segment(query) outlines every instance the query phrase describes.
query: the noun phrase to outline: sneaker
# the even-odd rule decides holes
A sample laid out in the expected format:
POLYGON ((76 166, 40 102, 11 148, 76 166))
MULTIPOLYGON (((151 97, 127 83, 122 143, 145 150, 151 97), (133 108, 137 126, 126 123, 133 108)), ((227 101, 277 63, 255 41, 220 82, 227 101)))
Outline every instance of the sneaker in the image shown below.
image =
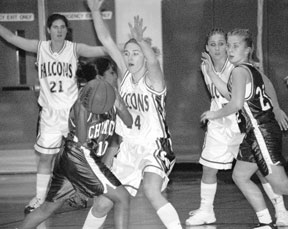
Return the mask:
POLYGON ((277 215, 276 213, 276 225, 279 226, 288 226, 288 211, 281 211, 280 213, 279 211, 277 215))
POLYGON ((29 204, 25 206, 24 210, 24 214, 28 214, 30 213, 40 206, 43 202, 41 199, 41 198, 34 197, 29 203, 29 204))
POLYGON ((211 211, 206 211, 199 209, 197 210, 196 210, 189 212, 190 217, 186 220, 186 225, 191 226, 197 225, 210 224, 216 222, 215 214, 213 210, 211 211))
POLYGON ((261 223, 257 224, 254 228, 253 226, 253 229, 277 229, 277 227, 272 223, 268 224, 261 223))

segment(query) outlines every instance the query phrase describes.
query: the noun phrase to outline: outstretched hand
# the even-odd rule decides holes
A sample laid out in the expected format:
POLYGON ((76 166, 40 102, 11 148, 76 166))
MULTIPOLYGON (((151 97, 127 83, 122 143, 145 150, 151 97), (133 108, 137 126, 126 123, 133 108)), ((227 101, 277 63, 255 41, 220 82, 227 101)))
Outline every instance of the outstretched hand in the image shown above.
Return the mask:
POLYGON ((288 129, 288 118, 285 112, 279 108, 280 109, 273 109, 274 115, 275 115, 275 119, 276 119, 279 125, 281 130, 283 131, 287 131, 288 129))
POLYGON ((90 11, 96 11, 100 10, 100 9, 102 5, 102 3, 106 0, 87 0, 88 8, 89 6, 90 11))
POLYGON ((131 23, 128 23, 132 37, 132 38, 136 39, 137 42, 141 42, 143 40, 143 36, 144 32, 147 28, 146 25, 144 28, 143 26, 143 19, 138 16, 140 15, 138 15, 134 17, 134 26, 131 25, 131 23))
POLYGON ((200 122, 202 123, 206 123, 207 121, 215 119, 215 112, 213 111, 209 111, 211 110, 207 111, 203 113, 202 114, 200 118, 200 122))

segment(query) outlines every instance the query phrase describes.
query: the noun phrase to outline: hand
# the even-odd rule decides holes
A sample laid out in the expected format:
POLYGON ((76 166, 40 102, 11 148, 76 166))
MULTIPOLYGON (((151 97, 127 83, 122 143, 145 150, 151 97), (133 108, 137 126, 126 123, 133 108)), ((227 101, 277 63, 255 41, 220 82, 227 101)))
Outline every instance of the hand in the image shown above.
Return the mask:
POLYGON ((136 39, 137 42, 141 42, 143 40, 143 36, 144 32, 147 28, 146 25, 144 28, 143 25, 143 20, 144 19, 140 18, 138 15, 134 17, 134 26, 131 25, 131 23, 128 23, 132 37, 132 38, 136 39))
POLYGON ((105 1, 103 0, 87 0, 87 3, 89 8, 91 12, 94 11, 99 11, 101 7, 103 2, 105 1))
POLYGON ((204 112, 201 116, 200 120, 202 123, 206 123, 207 121, 215 119, 215 112, 213 111, 208 111, 204 112))
POLYGON ((284 79, 285 82, 288 87, 288 77, 287 75, 284 79))
POLYGON ((210 77, 211 74, 209 73, 213 72, 213 64, 212 60, 210 56, 207 52, 202 52, 201 56, 201 60, 202 60, 205 66, 207 72, 210 77))
POLYGON ((274 108, 273 110, 275 117, 275 118, 279 125, 281 130, 283 131, 287 131, 288 129, 288 118, 285 112, 279 108, 277 109, 274 108))

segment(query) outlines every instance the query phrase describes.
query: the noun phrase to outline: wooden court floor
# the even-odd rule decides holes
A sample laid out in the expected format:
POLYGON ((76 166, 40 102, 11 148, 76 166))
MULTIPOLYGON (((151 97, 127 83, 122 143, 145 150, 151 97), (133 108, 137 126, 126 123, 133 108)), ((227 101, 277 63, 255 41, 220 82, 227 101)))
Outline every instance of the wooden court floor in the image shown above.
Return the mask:
MULTIPOLYGON (((218 176, 218 189, 215 202, 215 211, 217 222, 212 225, 189 227, 185 227, 185 221, 188 216, 188 211, 198 208, 199 204, 199 194, 201 171, 197 165, 193 164, 184 165, 178 164, 175 168, 170 177, 170 183, 164 193, 169 200, 175 207, 178 212, 184 229, 245 229, 252 228, 257 222, 256 216, 252 209, 231 179, 231 171, 220 172, 218 176)), ((23 219, 24 216, 23 211, 25 205, 35 193, 35 173, 20 174, 4 174, 0 175, 0 228, 16 228, 23 219)), ((153 209, 145 198, 141 189, 136 197, 132 199, 131 203, 130 220, 130 229, 163 229, 165 228, 161 223, 153 209)), ((81 228, 91 204, 90 201, 87 209, 74 209, 65 205, 54 216, 38 227, 38 229, 46 229, 50 228, 54 229, 63 228, 68 229, 81 228)), ((104 229, 113 229, 113 213, 109 213, 104 229)), ((271 203, 267 199, 267 203, 273 217, 274 215, 274 210, 271 203)), ((288 208, 288 199, 285 195, 285 203, 288 208)), ((280 227, 284 229, 288 227, 280 227)))

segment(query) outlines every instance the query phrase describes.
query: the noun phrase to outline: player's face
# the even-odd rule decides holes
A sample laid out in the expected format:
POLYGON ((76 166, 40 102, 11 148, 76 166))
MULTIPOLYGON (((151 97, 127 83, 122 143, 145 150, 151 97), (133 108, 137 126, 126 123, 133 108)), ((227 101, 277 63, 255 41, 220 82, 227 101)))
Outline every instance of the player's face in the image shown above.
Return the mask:
POLYGON ((113 68, 112 67, 111 65, 105 72, 104 71, 103 77, 107 82, 114 86, 118 85, 117 84, 117 75, 113 68))
POLYGON ((51 26, 48 30, 49 35, 50 33, 51 39, 52 40, 56 40, 54 41, 61 40, 65 40, 67 33, 67 28, 64 22, 60 19, 58 19, 53 22, 51 26))
POLYGON ((144 62, 145 58, 141 49, 140 46, 134 43, 128 43, 125 48, 124 51, 124 59, 126 63, 128 69, 131 73, 135 73, 139 71, 144 65, 144 62))
POLYGON ((227 47, 228 53, 228 57, 230 62, 235 65, 248 61, 248 57, 250 50, 250 49, 246 44, 242 37, 238 35, 230 35, 232 36, 228 36, 227 44, 228 48, 227 47))
POLYGON ((209 38, 208 43, 206 46, 206 50, 210 55, 212 59, 213 60, 217 60, 225 58, 226 60, 227 56, 226 48, 227 48, 225 37, 223 34, 214 34, 209 38))

